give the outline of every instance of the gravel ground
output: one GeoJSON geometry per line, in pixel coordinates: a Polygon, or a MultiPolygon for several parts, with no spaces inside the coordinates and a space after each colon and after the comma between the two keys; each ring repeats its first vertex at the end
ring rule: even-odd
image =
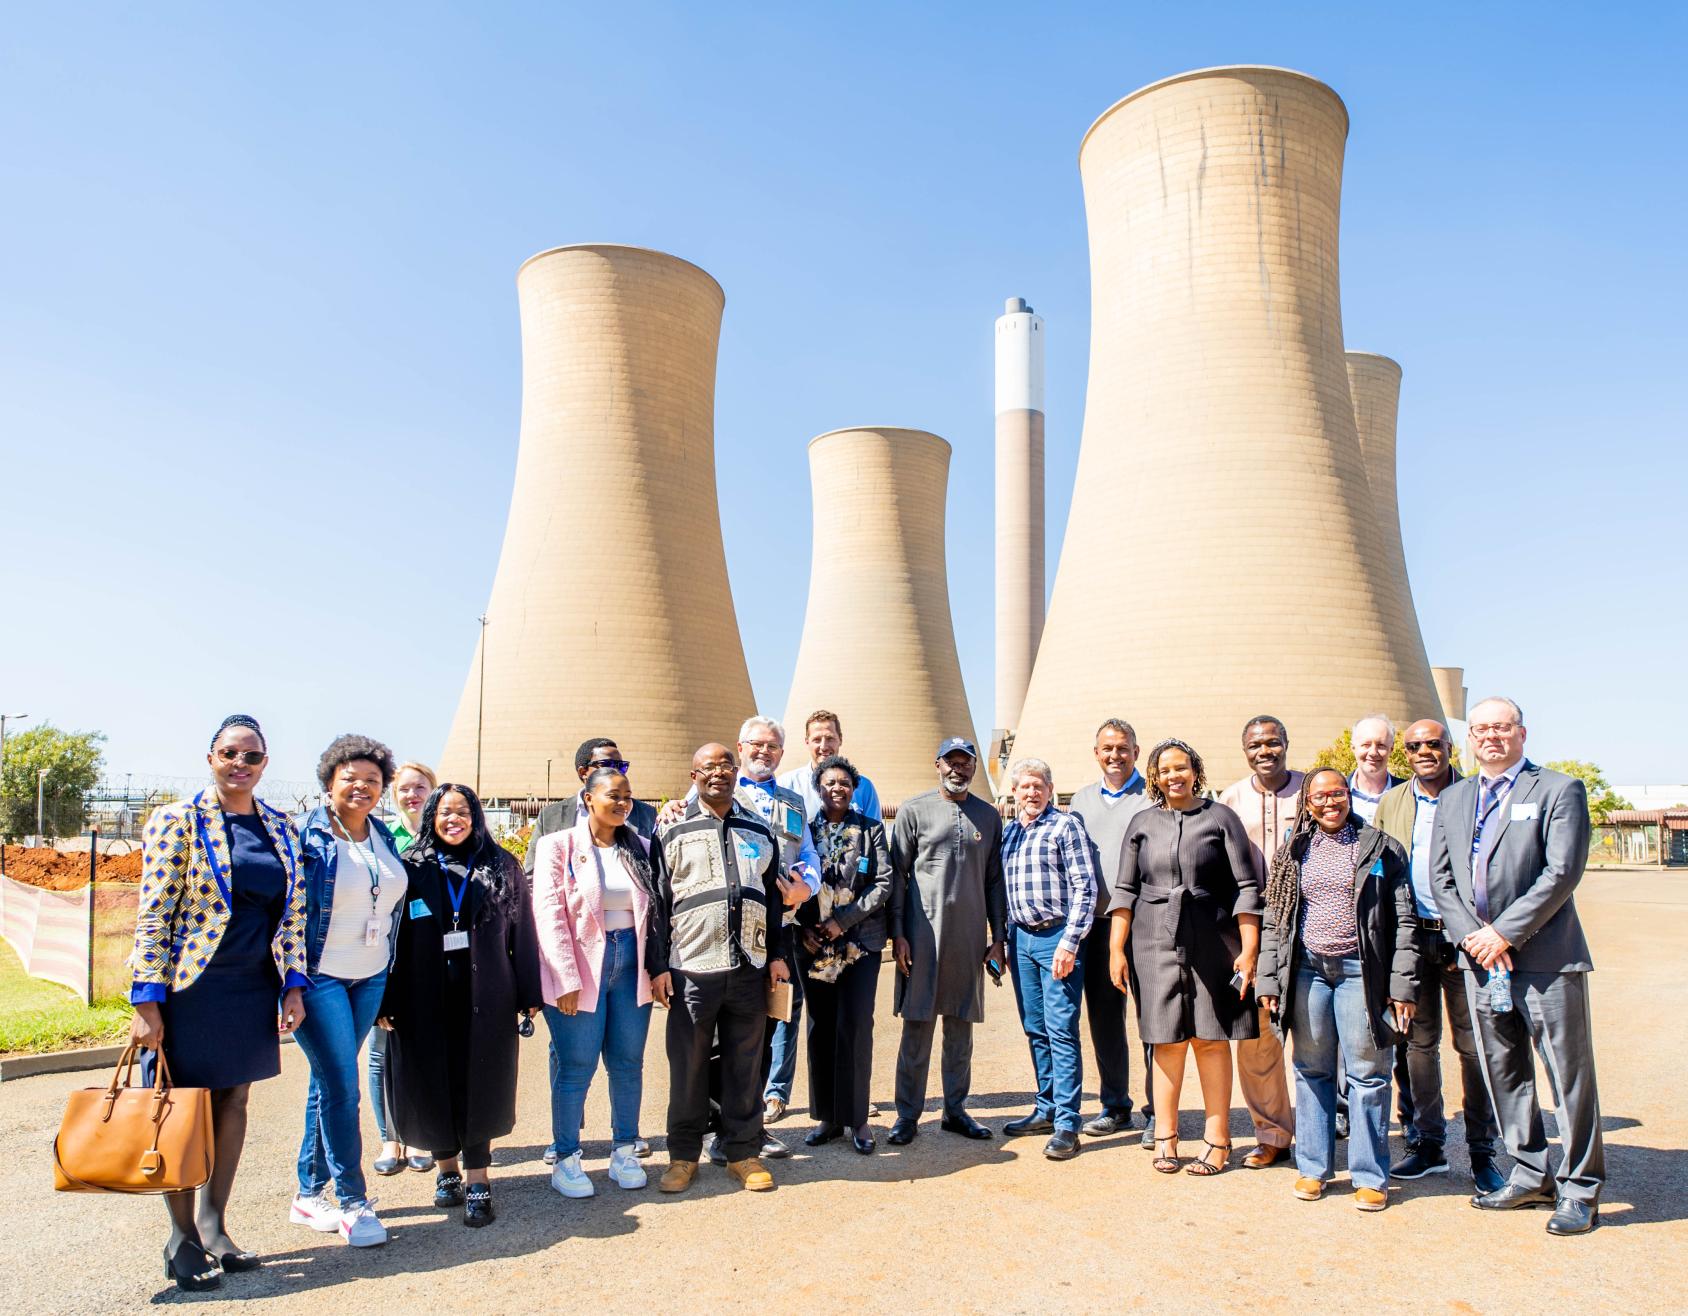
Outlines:
{"type": "MultiPolygon", "coordinates": [[[[65,1074],[10,1082],[0,1094],[0,1192],[14,1205],[3,1308],[34,1313],[129,1311],[147,1304],[248,1302],[247,1311],[549,1310],[718,1311],[744,1304],[810,1311],[844,1303],[909,1311],[1277,1310],[1314,1304],[1458,1312],[1519,1310],[1684,1311],[1688,1300],[1688,1121],[1681,1112],[1688,1024],[1664,1004],[1678,994],[1687,939],[1688,877],[1605,871],[1589,877],[1578,900],[1600,965],[1594,989],[1610,1180],[1599,1230],[1583,1239],[1549,1239],[1543,1211],[1497,1216],[1471,1211],[1465,1152],[1453,1133],[1454,1174],[1396,1189],[1384,1214],[1359,1215],[1342,1187],[1314,1205],[1290,1197],[1294,1169],[1233,1170],[1213,1180],[1154,1175],[1135,1134],[1086,1143],[1078,1159],[1059,1165],[1040,1157],[1041,1138],[974,1144],[937,1130],[935,1087],[921,1135],[909,1148],[888,1148],[868,1159],[837,1143],[774,1165],[779,1191],[755,1196],[732,1189],[724,1171],[706,1165],[689,1193],[669,1198],[655,1192],[667,1084],[658,1011],[647,1056],[644,1129],[656,1145],[651,1188],[627,1193],[605,1183],[607,1094],[601,1074],[589,1102],[586,1153],[600,1196],[576,1202],[552,1194],[538,1158],[549,1135],[543,1026],[523,1048],[519,1127],[495,1153],[496,1224],[475,1232],[431,1206],[432,1175],[371,1180],[393,1240],[383,1248],[357,1251],[286,1221],[307,1066],[289,1046],[281,1078],[259,1086],[230,1228],[267,1261],[258,1273],[226,1277],[218,1293],[181,1296],[162,1280],[163,1207],[158,1202],[51,1192],[50,1147],[66,1092],[95,1078],[65,1074]]],[[[972,1109],[993,1128],[1028,1109],[1031,1068],[1008,988],[989,992],[989,1021],[977,1031],[972,1109]]],[[[874,1097],[889,1112],[896,1038],[888,973],[882,980],[874,1097]]],[[[1239,1097],[1232,1110],[1237,1157],[1252,1143],[1239,1097]]],[[[799,1108],[776,1128],[795,1147],[808,1125],[799,1108]]],[[[1192,1150],[1199,1146],[1198,1117],[1187,1108],[1182,1128],[1192,1150]]],[[[1197,1101],[1193,1066],[1184,1102],[1197,1101]]]]}

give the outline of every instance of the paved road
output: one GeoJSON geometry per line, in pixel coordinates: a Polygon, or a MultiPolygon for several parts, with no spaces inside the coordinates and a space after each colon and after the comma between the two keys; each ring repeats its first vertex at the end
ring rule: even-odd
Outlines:
{"type": "MultiPolygon", "coordinates": [[[[864,1159],[835,1144],[776,1166],[777,1193],[745,1195],[711,1166],[682,1198],[605,1187],[607,1100],[601,1075],[588,1108],[588,1168],[599,1174],[600,1196],[572,1202],[551,1194],[538,1156],[549,1135],[543,1031],[524,1047],[519,1126],[494,1159],[499,1222],[471,1232],[431,1206],[431,1175],[373,1181],[394,1238],[385,1248],[357,1252],[286,1221],[306,1067],[292,1047],[281,1078],[259,1086],[231,1223],[238,1239],[267,1258],[260,1273],[227,1277],[218,1295],[179,1296],[161,1280],[162,1206],[152,1201],[52,1193],[49,1149],[65,1092],[89,1076],[50,1076],[7,1083],[0,1096],[0,1193],[10,1207],[3,1308],[34,1313],[135,1311],[147,1303],[250,1301],[243,1311],[719,1311],[751,1306],[814,1312],[845,1303],[901,1311],[1281,1310],[1342,1303],[1388,1311],[1677,1311],[1688,1309],[1688,1126],[1683,1112],[1688,1030],[1678,1003],[1688,942],[1688,877],[1597,872],[1578,897],[1600,967],[1594,991],[1611,1181],[1597,1233],[1577,1240],[1548,1239],[1543,1212],[1494,1217],[1468,1208],[1463,1146],[1450,1147],[1457,1173],[1397,1190],[1386,1213],[1361,1216],[1341,1191],[1314,1205],[1290,1197],[1293,1170],[1233,1171],[1212,1180],[1154,1175],[1134,1135],[1089,1144],[1073,1163],[1051,1164],[1038,1155],[1041,1138],[976,1145],[939,1132],[931,1115],[914,1145],[864,1159]],[[767,1261],[782,1237],[792,1259],[774,1275],[767,1261]]],[[[975,1112],[994,1127],[1027,1109],[1030,1066],[1008,988],[992,993],[975,1060],[975,1112]]],[[[659,1012],[648,1057],[645,1120],[659,1147],[666,1091],[659,1012]]],[[[884,980],[874,1095],[888,1109],[896,1034],[884,980]]],[[[1239,1153],[1250,1143],[1239,1099],[1232,1120],[1239,1153]]],[[[807,1125],[800,1113],[778,1126],[795,1144],[807,1125]]],[[[1185,1112],[1185,1138],[1198,1137],[1195,1113],[1185,1112]]],[[[1196,1102],[1193,1069],[1185,1105],[1196,1102]]]]}

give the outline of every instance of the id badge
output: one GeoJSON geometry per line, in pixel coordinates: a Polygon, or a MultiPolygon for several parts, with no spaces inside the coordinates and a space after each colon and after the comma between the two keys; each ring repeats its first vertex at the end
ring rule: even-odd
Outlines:
{"type": "Polygon", "coordinates": [[[451,931],[443,934],[443,949],[447,952],[467,950],[469,942],[469,933],[465,931],[451,931]]]}
{"type": "Polygon", "coordinates": [[[364,933],[364,946],[373,947],[378,945],[382,942],[384,932],[383,921],[378,918],[372,917],[366,921],[364,933]]]}

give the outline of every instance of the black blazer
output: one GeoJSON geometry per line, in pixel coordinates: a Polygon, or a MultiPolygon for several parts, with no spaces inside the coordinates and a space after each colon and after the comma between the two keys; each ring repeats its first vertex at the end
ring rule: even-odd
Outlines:
{"type": "MultiPolygon", "coordinates": [[[[523,872],[531,877],[534,868],[536,844],[542,836],[572,829],[577,820],[579,808],[579,793],[563,800],[546,805],[537,816],[522,863],[523,872]]],[[[636,800],[627,822],[647,843],[653,839],[657,822],[656,808],[646,801],[636,800]]]]}
{"type": "MultiPolygon", "coordinates": [[[[849,904],[833,906],[832,915],[844,932],[845,939],[858,945],[864,953],[876,954],[882,951],[888,938],[892,877],[884,825],[852,809],[845,814],[842,844],[830,858],[822,858],[820,881],[835,888],[848,887],[855,895],[849,904]]],[[[813,927],[819,924],[819,896],[813,896],[797,909],[797,926],[813,927]]],[[[827,824],[824,813],[810,822],[810,834],[817,847],[827,824]]]]}

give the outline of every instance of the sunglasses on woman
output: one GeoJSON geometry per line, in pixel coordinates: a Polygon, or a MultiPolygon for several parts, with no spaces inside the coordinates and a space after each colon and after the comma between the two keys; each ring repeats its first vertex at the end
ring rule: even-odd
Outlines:
{"type": "Polygon", "coordinates": [[[219,756],[226,762],[233,763],[237,761],[247,766],[257,766],[264,762],[266,755],[261,751],[242,751],[226,746],[218,751],[219,756]]]}

